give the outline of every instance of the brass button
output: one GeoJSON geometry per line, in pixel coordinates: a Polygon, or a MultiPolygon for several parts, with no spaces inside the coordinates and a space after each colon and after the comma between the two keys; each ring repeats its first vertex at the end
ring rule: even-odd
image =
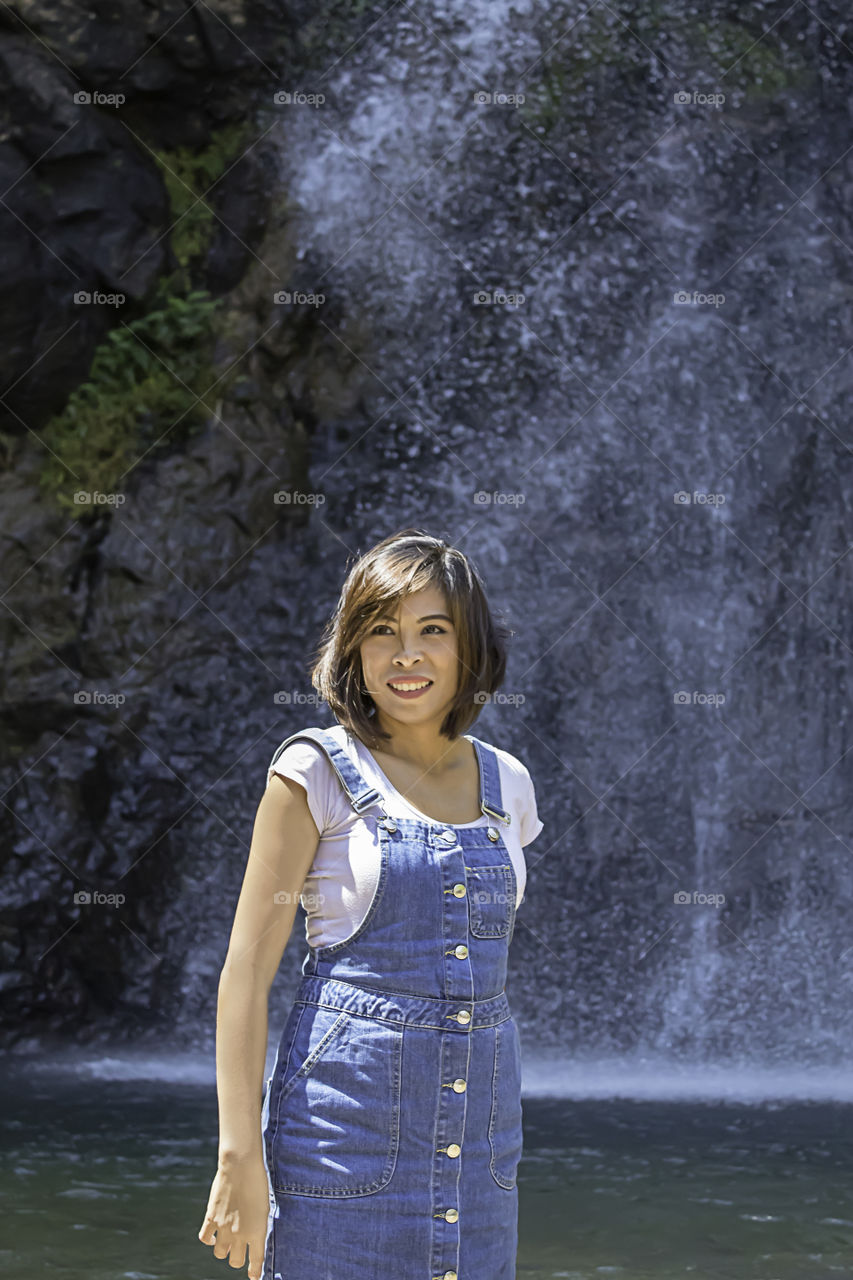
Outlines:
{"type": "Polygon", "coordinates": [[[464,896],[466,892],[466,888],[464,884],[458,883],[453,886],[452,891],[454,896],[458,898],[464,896]]]}
{"type": "Polygon", "coordinates": [[[461,1145],[454,1143],[448,1146],[447,1151],[447,1155],[451,1158],[457,1158],[461,1153],[461,1145]]]}
{"type": "Polygon", "coordinates": [[[464,1092],[467,1087],[466,1081],[461,1078],[457,1078],[453,1083],[452,1087],[455,1092],[460,1093],[464,1092]]]}
{"type": "Polygon", "coordinates": [[[384,828],[387,832],[391,833],[396,832],[397,826],[393,819],[389,818],[384,818],[378,825],[384,828]]]}
{"type": "Polygon", "coordinates": [[[454,831],[446,830],[440,833],[440,838],[449,844],[456,844],[456,836],[454,831]]]}
{"type": "Polygon", "coordinates": [[[487,835],[489,839],[493,842],[499,841],[499,832],[494,827],[489,827],[487,830],[487,835]]]}
{"type": "Polygon", "coordinates": [[[452,1208],[447,1210],[444,1215],[446,1220],[451,1223],[457,1221],[459,1216],[458,1211],[452,1208]]]}
{"type": "Polygon", "coordinates": [[[471,1014],[468,1010],[462,1009],[456,1015],[457,1021],[462,1024],[468,1024],[471,1020],[471,1014]]]}
{"type": "Polygon", "coordinates": [[[457,1280],[457,1272],[450,1270],[445,1272],[443,1276],[443,1280],[457,1280]]]}
{"type": "Polygon", "coordinates": [[[464,944],[460,944],[456,946],[454,954],[455,954],[456,958],[463,959],[468,956],[468,947],[464,944]]]}

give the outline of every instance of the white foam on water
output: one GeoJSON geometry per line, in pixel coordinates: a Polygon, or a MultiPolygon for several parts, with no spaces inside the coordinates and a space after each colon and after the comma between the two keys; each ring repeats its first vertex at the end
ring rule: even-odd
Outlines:
{"type": "Polygon", "coordinates": [[[551,1057],[524,1061],[522,1091],[525,1098],[547,1097],[585,1100],[615,1098],[669,1102],[698,1101],[764,1103],[798,1101],[831,1102],[853,1102],[853,1076],[846,1068],[761,1068],[745,1064],[730,1067],[701,1064],[674,1064],[670,1061],[656,1063],[646,1059],[640,1062],[623,1059],[581,1061],[551,1057]]]}
{"type": "MultiPolygon", "coordinates": [[[[523,1067],[522,1092],[524,1097],[587,1100],[614,1098],[642,1101],[676,1102],[693,1101],[742,1102],[758,1104],[795,1101],[832,1102],[853,1102],[853,1076],[845,1068],[765,1068],[742,1065],[729,1067],[620,1059],[578,1061],[549,1054],[545,1057],[527,1055],[523,1067]]],[[[70,1073],[82,1080],[149,1081],[209,1086],[216,1084],[214,1055],[137,1053],[110,1049],[94,1055],[89,1051],[41,1055],[6,1064],[43,1077],[70,1073]]],[[[265,1065],[265,1078],[272,1066],[272,1060],[265,1065]]]]}
{"type": "Polygon", "coordinates": [[[208,1058],[193,1054],[163,1054],[115,1050],[111,1048],[98,1055],[90,1050],[39,1054],[37,1058],[23,1057],[18,1061],[7,1057],[6,1064],[10,1072],[21,1069],[28,1077],[37,1076],[72,1075],[82,1080],[149,1081],[204,1085],[215,1084],[215,1063],[213,1054],[208,1058]]]}

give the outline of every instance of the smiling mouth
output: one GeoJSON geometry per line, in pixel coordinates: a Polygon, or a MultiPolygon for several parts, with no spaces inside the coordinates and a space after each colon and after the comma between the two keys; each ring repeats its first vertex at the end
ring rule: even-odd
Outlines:
{"type": "Polygon", "coordinates": [[[423,693],[433,684],[432,680],[423,682],[413,679],[414,680],[402,682],[404,684],[411,684],[419,687],[409,689],[403,688],[390,682],[386,682],[389,688],[402,697],[413,697],[423,693]]]}

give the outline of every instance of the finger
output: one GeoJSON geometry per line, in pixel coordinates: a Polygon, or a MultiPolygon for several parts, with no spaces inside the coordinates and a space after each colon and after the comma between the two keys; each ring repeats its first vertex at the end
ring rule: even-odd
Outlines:
{"type": "Polygon", "coordinates": [[[253,1239],[249,1241],[249,1261],[248,1280],[261,1280],[264,1254],[264,1241],[253,1239]]]}
{"type": "Polygon", "coordinates": [[[246,1242],[239,1237],[235,1237],[232,1242],[229,1263],[231,1267],[238,1269],[242,1269],[245,1262],[246,1246],[246,1242]]]}
{"type": "Polygon", "coordinates": [[[209,1217],[205,1217],[202,1227],[197,1236],[201,1242],[208,1245],[212,1245],[215,1239],[216,1225],[213,1219],[209,1217]]]}
{"type": "Polygon", "coordinates": [[[217,1230],[217,1236],[213,1251],[216,1258],[223,1259],[228,1256],[231,1245],[231,1236],[228,1228],[221,1228],[217,1230]]]}

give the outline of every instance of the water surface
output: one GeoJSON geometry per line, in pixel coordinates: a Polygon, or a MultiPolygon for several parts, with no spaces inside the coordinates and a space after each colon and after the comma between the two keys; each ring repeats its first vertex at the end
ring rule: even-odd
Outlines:
{"type": "MultiPolygon", "coordinates": [[[[520,1171],[520,1240],[517,1280],[602,1280],[666,1280],[687,1275],[709,1280],[815,1280],[853,1275],[853,1211],[849,1176],[853,1161],[853,1110],[847,1102],[663,1100],[649,1096],[634,1098],[524,1096],[525,1152],[520,1171]]],[[[0,1176],[7,1228],[0,1269],[8,1280],[55,1276],[67,1280],[212,1280],[237,1273],[197,1240],[216,1163],[216,1092],[207,1068],[174,1062],[173,1079],[132,1079],[132,1059],[102,1059],[104,1078],[19,1064],[0,1080],[3,1119],[0,1176]]]]}

